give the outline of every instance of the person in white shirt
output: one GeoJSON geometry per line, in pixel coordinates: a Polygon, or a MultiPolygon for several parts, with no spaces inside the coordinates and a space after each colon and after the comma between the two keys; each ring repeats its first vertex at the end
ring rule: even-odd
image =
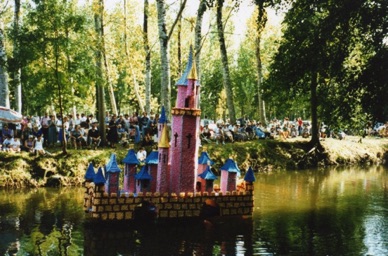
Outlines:
{"type": "Polygon", "coordinates": [[[20,152],[21,150],[21,143],[19,138],[17,137],[15,137],[11,142],[11,143],[9,147],[9,151],[14,152],[20,152]]]}
{"type": "Polygon", "coordinates": [[[147,156],[147,153],[144,147],[141,147],[139,151],[138,151],[136,155],[138,160],[141,162],[144,162],[147,156]]]}

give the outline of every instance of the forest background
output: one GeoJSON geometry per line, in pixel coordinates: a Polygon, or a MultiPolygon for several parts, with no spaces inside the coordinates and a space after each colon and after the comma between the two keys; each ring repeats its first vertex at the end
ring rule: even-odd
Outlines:
{"type": "Polygon", "coordinates": [[[142,1],[138,0],[111,1],[107,0],[0,0],[0,105],[13,108],[25,115],[41,115],[47,112],[63,115],[79,112],[97,114],[101,127],[105,127],[103,120],[106,111],[113,113],[158,112],[163,105],[169,114],[176,95],[175,83],[183,73],[189,52],[192,45],[201,87],[201,103],[202,115],[212,119],[227,118],[232,122],[243,116],[266,123],[271,119],[288,117],[292,120],[298,117],[312,120],[312,145],[319,144],[318,131],[321,121],[330,126],[357,132],[374,123],[388,121],[387,46],[387,6],[384,0],[209,0],[142,1]],[[285,16],[281,23],[269,22],[271,10],[285,16]],[[242,6],[249,6],[254,12],[240,12],[242,6]],[[238,21],[247,21],[243,30],[240,25],[238,21]]]}

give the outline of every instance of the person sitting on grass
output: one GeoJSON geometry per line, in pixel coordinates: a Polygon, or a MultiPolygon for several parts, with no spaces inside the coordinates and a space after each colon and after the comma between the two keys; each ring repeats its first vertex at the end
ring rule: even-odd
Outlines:
{"type": "Polygon", "coordinates": [[[20,152],[21,150],[21,143],[19,138],[18,137],[14,137],[9,147],[9,151],[12,152],[20,152]]]}
{"type": "Polygon", "coordinates": [[[38,135],[35,141],[35,148],[34,146],[35,153],[37,156],[42,155],[46,155],[46,152],[43,147],[44,139],[42,134],[41,134],[39,135],[38,135]]]}
{"type": "Polygon", "coordinates": [[[80,125],[76,125],[74,130],[71,132],[70,136],[70,140],[72,143],[75,149],[77,149],[77,145],[80,149],[82,149],[82,145],[84,140],[80,129],[80,125]]]}
{"type": "Polygon", "coordinates": [[[87,138],[88,143],[92,149],[93,147],[94,151],[99,145],[101,141],[100,133],[98,129],[97,130],[98,123],[94,123],[93,122],[92,127],[88,132],[88,140],[87,138]]]}
{"type": "Polygon", "coordinates": [[[34,151],[35,143],[35,139],[33,135],[29,135],[27,140],[25,140],[24,145],[24,149],[28,152],[33,153],[34,151]]]}

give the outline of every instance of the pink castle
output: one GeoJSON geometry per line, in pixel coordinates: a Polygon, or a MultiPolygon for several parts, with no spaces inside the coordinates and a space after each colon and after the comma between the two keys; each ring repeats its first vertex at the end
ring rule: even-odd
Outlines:
{"type": "Polygon", "coordinates": [[[86,190],[84,208],[94,219],[109,220],[126,220],[135,218],[136,206],[143,201],[154,205],[158,209],[157,218],[199,217],[209,207],[217,206],[219,215],[251,215],[253,211],[253,183],[255,179],[251,167],[244,178],[245,189],[237,192],[237,178],[241,173],[233,159],[228,159],[221,169],[221,191],[213,189],[213,181],[218,178],[211,172],[209,166],[213,163],[204,151],[199,159],[198,155],[200,140],[199,136],[201,111],[199,107],[199,97],[200,89],[191,47],[187,65],[184,73],[177,83],[177,98],[176,105],[172,110],[171,140],[169,137],[169,132],[164,107],[162,109],[158,125],[158,151],[153,151],[146,160],[146,165],[136,174],[139,163],[135,157],[134,151],[130,150],[123,161],[125,165],[124,182],[123,190],[118,191],[118,179],[120,170],[115,163],[116,158],[112,156],[105,172],[105,178],[100,168],[96,175],[90,165],[84,178],[86,190]]]}

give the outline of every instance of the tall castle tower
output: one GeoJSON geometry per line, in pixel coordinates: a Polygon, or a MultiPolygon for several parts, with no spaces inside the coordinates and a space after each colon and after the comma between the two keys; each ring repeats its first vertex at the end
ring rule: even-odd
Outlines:
{"type": "Polygon", "coordinates": [[[198,160],[199,136],[199,129],[201,112],[198,105],[199,97],[199,84],[197,80],[197,74],[195,62],[193,59],[193,51],[191,46],[187,65],[184,73],[177,83],[178,94],[177,95],[176,106],[172,110],[172,127],[170,153],[171,164],[170,169],[170,186],[171,192],[177,193],[182,192],[195,192],[195,183],[198,171],[198,160]]]}

